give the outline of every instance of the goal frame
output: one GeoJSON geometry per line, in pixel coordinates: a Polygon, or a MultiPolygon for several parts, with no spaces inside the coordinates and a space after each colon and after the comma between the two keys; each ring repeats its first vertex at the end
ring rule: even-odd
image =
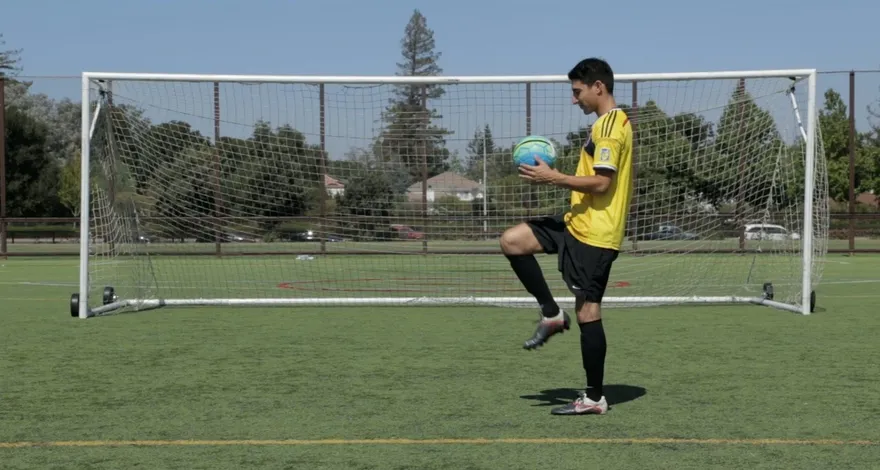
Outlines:
{"type": "MultiPolygon", "coordinates": [[[[487,305],[510,304],[538,305],[532,297],[466,297],[322,298],[268,298],[118,299],[111,291],[105,291],[102,305],[90,308],[89,295],[90,229],[90,143],[100,109],[100,100],[93,113],[91,106],[92,88],[95,81],[111,82],[117,80],[197,82],[211,82],[341,84],[427,84],[448,85],[461,84],[568,83],[566,75],[468,76],[331,76],[196,74],[82,72],[81,136],[81,172],[79,268],[79,290],[71,297],[71,315],[83,319],[104,314],[133,305],[143,309],[165,306],[266,306],[443,305],[454,304],[487,305]]],[[[789,78],[807,83],[805,174],[802,221],[803,227],[801,258],[802,265],[801,304],[797,305],[776,301],[766,292],[760,297],[729,296],[643,297],[604,297],[603,303],[648,304],[752,304],[768,306],[808,316],[815,307],[815,293],[812,289],[814,204],[813,200],[816,182],[817,107],[817,69],[781,69],[776,70],[616,74],[615,80],[644,82],[722,79],[789,78]]],[[[558,302],[573,303],[575,297],[560,297],[558,302]]]]}

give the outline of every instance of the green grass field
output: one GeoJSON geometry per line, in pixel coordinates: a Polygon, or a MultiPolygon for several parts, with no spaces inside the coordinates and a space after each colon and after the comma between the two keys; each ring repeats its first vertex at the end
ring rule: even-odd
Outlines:
{"type": "MultiPolygon", "coordinates": [[[[556,417],[548,409],[572,399],[584,382],[576,328],[535,352],[522,351],[521,342],[532,333],[536,314],[532,309],[482,308],[171,308],[82,320],[70,318],[67,303],[77,281],[76,257],[0,259],[0,468],[246,468],[345,469],[792,468],[877,468],[880,461],[880,367],[876,363],[880,332],[880,255],[828,256],[815,314],[807,317],[755,305],[607,309],[604,319],[610,347],[605,377],[612,410],[607,416],[556,417]]],[[[517,296],[503,258],[469,256],[463,265],[461,257],[414,257],[338,256],[304,262],[316,278],[345,275],[347,264],[371,265],[376,273],[420,274],[434,284],[391,282],[398,289],[462,288],[476,271],[502,294],[517,296]],[[439,280],[426,274],[438,269],[455,282],[439,280]]],[[[289,279],[291,258],[241,257],[224,261],[200,257],[161,259],[155,266],[164,278],[187,279],[186,285],[204,294],[318,295],[319,290],[278,290],[278,284],[289,279]]],[[[754,257],[736,255],[621,258],[618,278],[630,281],[633,294],[675,286],[661,276],[677,270],[686,281],[717,285],[727,271],[741,272],[754,257]]],[[[763,257],[752,283],[791,267],[790,260],[763,257]]],[[[560,294],[553,258],[546,258],[545,273],[560,294]]],[[[353,284],[360,295],[388,282],[372,281],[353,284]]],[[[109,278],[124,266],[109,264],[102,273],[109,278]]]]}

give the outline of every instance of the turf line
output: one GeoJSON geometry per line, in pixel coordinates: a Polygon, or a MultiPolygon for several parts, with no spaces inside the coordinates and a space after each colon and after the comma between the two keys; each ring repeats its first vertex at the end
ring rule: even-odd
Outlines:
{"type": "Polygon", "coordinates": [[[417,439],[391,438],[389,439],[325,439],[303,440],[255,440],[251,439],[239,440],[102,440],[52,441],[40,442],[34,441],[0,442],[0,449],[46,447],[167,447],[190,446],[293,446],[340,445],[477,445],[500,444],[663,444],[728,445],[801,445],[824,446],[879,446],[880,441],[863,440],[811,439],[776,439],[772,438],[758,439],[666,438],[461,438],[417,439]]]}

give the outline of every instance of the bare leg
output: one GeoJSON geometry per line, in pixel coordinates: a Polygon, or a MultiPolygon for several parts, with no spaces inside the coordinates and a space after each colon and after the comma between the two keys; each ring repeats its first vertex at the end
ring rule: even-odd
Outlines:
{"type": "Polygon", "coordinates": [[[502,235],[500,241],[501,248],[504,254],[508,256],[527,255],[531,255],[543,252],[542,248],[530,226],[525,223],[521,223],[513,227],[507,229],[502,235]]]}

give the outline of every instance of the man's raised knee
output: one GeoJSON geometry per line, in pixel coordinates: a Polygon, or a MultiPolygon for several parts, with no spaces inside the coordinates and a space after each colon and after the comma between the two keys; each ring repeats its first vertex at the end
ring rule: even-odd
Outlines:
{"type": "Polygon", "coordinates": [[[520,224],[506,230],[500,238],[500,245],[503,253],[507,255],[518,255],[533,254],[541,251],[541,247],[530,227],[526,224],[520,224]]]}
{"type": "Polygon", "coordinates": [[[500,246],[504,254],[517,254],[514,253],[516,246],[517,239],[514,226],[513,228],[509,228],[503,232],[500,238],[500,246]]]}

